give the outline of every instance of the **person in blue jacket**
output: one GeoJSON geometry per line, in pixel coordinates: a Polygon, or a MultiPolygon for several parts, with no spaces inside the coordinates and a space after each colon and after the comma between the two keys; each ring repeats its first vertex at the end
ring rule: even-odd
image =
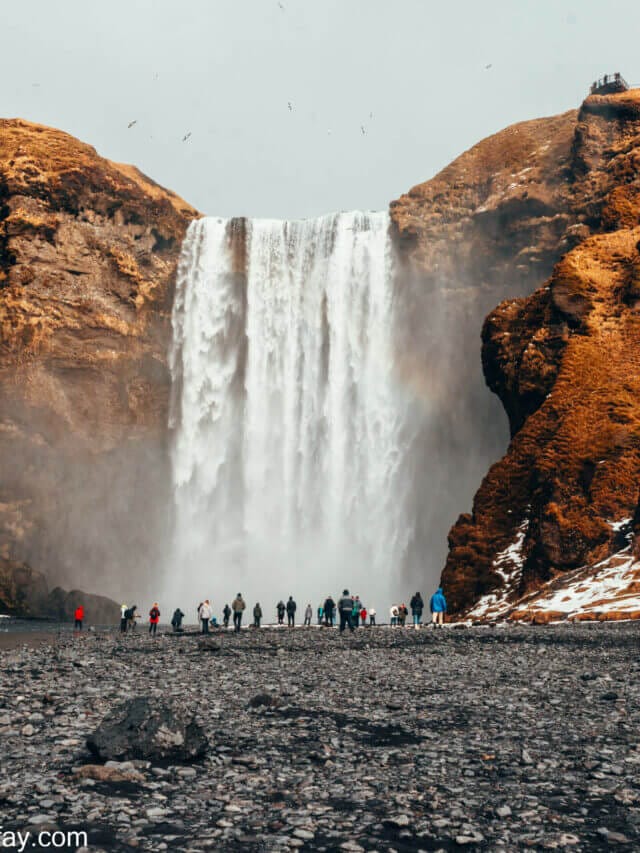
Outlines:
{"type": "Polygon", "coordinates": [[[432,615],[432,621],[435,627],[436,626],[444,624],[444,620],[447,607],[446,599],[440,586],[431,598],[430,603],[430,608],[432,615]]]}

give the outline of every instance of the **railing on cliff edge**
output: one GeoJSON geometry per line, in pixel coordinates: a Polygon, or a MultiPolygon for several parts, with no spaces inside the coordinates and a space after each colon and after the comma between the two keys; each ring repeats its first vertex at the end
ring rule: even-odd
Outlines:
{"type": "Polygon", "coordinates": [[[605,75],[591,84],[590,90],[590,94],[607,94],[628,91],[631,87],[618,71],[613,74],[605,75]]]}

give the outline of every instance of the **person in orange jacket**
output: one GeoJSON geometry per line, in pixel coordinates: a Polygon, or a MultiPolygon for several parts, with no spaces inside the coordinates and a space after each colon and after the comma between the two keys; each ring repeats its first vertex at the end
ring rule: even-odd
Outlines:
{"type": "Polygon", "coordinates": [[[81,631],[83,626],[84,616],[84,609],[82,605],[79,605],[75,610],[74,614],[74,618],[75,622],[74,629],[81,631]]]}
{"type": "Polygon", "coordinates": [[[157,603],[154,603],[149,613],[149,634],[156,635],[157,627],[159,620],[161,614],[157,603]]]}

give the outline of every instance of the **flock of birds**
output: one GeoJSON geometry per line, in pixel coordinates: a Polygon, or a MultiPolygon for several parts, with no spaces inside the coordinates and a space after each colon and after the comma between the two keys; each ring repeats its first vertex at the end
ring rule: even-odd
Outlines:
{"type": "MultiPolygon", "coordinates": [[[[182,138],[182,142],[184,143],[188,141],[192,135],[192,131],[188,131],[182,138]]],[[[138,120],[134,119],[127,124],[127,129],[131,129],[138,124],[138,120]]],[[[294,108],[292,102],[288,100],[287,104],[289,112],[293,112],[294,108]]],[[[366,130],[365,126],[361,124],[360,129],[362,135],[366,135],[366,130]]],[[[285,11],[285,7],[283,3],[279,1],[277,6],[283,11],[285,11]]],[[[485,65],[485,70],[488,70],[492,68],[492,63],[485,65]]],[[[159,73],[154,73],[154,80],[159,79],[159,73]]],[[[32,87],[39,87],[41,83],[32,83],[32,87]]],[[[373,113],[369,113],[369,119],[373,120],[373,113]]],[[[327,130],[327,134],[331,136],[331,129],[327,130]]]]}

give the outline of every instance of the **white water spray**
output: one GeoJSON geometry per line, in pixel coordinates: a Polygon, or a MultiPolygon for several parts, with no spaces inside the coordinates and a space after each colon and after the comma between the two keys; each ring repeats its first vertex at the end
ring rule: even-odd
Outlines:
{"type": "Polygon", "coordinates": [[[302,221],[200,219],[191,225],[182,248],[173,313],[174,339],[170,358],[173,386],[170,423],[174,431],[172,462],[175,509],[173,546],[165,591],[179,603],[209,597],[219,606],[241,589],[249,602],[259,600],[268,615],[278,599],[293,594],[301,608],[347,586],[369,605],[386,606],[410,550],[414,534],[408,452],[413,439],[408,402],[394,372],[394,303],[392,257],[386,214],[355,212],[302,221]]]}

